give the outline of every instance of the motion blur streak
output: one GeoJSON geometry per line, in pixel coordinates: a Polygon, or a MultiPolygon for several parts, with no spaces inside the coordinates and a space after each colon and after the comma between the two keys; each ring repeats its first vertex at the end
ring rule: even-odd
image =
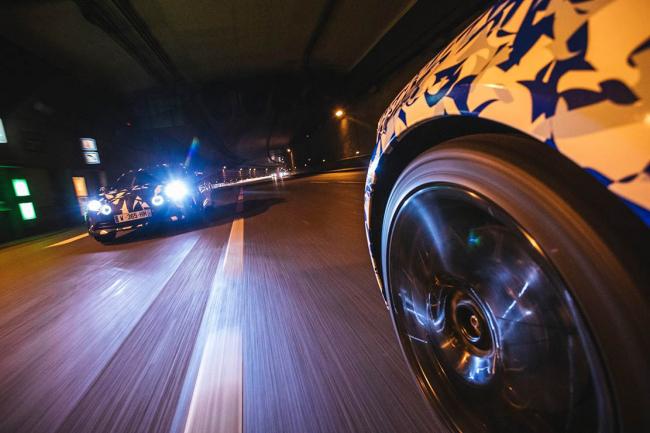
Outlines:
{"type": "MultiPolygon", "coordinates": [[[[242,393],[242,350],[241,331],[237,324],[237,314],[233,315],[231,311],[224,311],[228,297],[236,297],[238,293],[228,293],[229,288],[236,287],[236,282],[242,278],[244,249],[244,220],[240,216],[233,222],[225,254],[215,276],[195,349],[195,358],[202,352],[201,358],[184,433],[236,433],[242,431],[243,408],[242,393]]],[[[244,196],[242,188],[237,199],[238,213],[244,196]]],[[[192,370],[189,369],[186,380],[192,381],[192,370]]]]}
{"type": "Polygon", "coordinates": [[[80,233],[71,231],[0,249],[0,433],[144,432],[155,433],[198,431],[217,424],[203,412],[224,403],[217,411],[233,410],[227,421],[249,433],[362,432],[431,432],[444,431],[418,391],[403,361],[386,308],[378,295],[367,255],[362,214],[363,185],[335,182],[363,182],[363,171],[335,173],[245,186],[240,202],[240,187],[214,191],[218,209],[208,222],[196,227],[178,224],[175,229],[127,234],[106,247],[87,237],[57,248],[43,248],[80,233]],[[196,393],[195,421],[188,423],[193,397],[196,393]]]}

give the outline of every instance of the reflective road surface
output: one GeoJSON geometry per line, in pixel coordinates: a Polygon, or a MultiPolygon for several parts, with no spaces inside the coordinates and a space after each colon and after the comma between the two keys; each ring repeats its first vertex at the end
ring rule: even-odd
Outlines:
{"type": "Polygon", "coordinates": [[[127,234],[111,245],[101,245],[76,229],[0,249],[0,432],[283,432],[442,432],[441,425],[418,392],[404,362],[370,267],[363,229],[362,205],[364,172],[354,171],[313,176],[220,191],[220,209],[201,226],[127,234]]]}

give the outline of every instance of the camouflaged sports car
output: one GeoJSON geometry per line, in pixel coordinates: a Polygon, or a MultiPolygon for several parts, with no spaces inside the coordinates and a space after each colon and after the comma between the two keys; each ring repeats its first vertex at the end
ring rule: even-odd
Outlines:
{"type": "Polygon", "coordinates": [[[182,166],[159,165],[151,168],[128,171],[120,176],[113,185],[100,191],[100,196],[88,203],[87,220],[89,233],[100,242],[108,242],[115,239],[117,232],[144,227],[150,223],[185,220],[197,215],[202,208],[202,203],[197,178],[182,166]]]}
{"type": "Polygon", "coordinates": [[[379,121],[376,146],[367,175],[365,205],[366,228],[373,265],[404,353],[424,393],[453,430],[468,432],[574,431],[578,432],[647,431],[650,421],[650,335],[648,331],[650,251],[650,3],[646,0],[503,0],[491,7],[420,71],[389,106],[379,121]]]}

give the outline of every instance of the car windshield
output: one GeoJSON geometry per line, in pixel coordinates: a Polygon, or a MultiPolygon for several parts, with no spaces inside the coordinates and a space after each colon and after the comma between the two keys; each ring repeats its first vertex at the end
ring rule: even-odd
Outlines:
{"type": "Polygon", "coordinates": [[[134,177],[133,173],[129,172],[127,172],[118,177],[113,186],[116,189],[122,189],[131,188],[133,184],[134,178],[134,177]]]}
{"type": "Polygon", "coordinates": [[[135,179],[135,185],[153,184],[160,183],[165,179],[160,173],[152,173],[145,171],[141,171],[136,174],[135,179]]]}

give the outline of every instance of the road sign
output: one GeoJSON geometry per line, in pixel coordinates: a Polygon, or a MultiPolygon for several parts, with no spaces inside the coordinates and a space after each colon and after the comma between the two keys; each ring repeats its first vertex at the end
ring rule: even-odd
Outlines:
{"type": "Polygon", "coordinates": [[[84,157],[86,164],[93,165],[100,164],[100,160],[99,153],[97,152],[84,152],[84,157]]]}
{"type": "Polygon", "coordinates": [[[81,143],[81,147],[84,152],[90,151],[97,151],[97,147],[95,139],[91,138],[82,138],[80,139],[81,143]]]}

